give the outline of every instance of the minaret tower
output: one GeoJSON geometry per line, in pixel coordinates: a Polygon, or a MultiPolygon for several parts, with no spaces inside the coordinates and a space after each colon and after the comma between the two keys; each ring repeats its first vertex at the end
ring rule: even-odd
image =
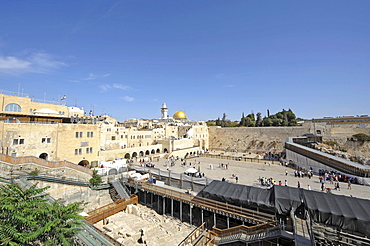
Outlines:
{"type": "Polygon", "coordinates": [[[167,119],[168,117],[168,110],[165,102],[164,104],[163,102],[161,110],[162,116],[161,118],[163,119],[167,119]]]}

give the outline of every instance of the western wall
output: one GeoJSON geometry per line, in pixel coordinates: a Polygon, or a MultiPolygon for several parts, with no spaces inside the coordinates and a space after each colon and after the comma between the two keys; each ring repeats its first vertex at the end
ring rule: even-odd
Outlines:
{"type": "Polygon", "coordinates": [[[317,147],[322,151],[353,161],[364,164],[370,164],[370,142],[360,142],[351,140],[352,136],[359,133],[370,135],[370,124],[364,124],[345,122],[347,123],[314,123],[310,121],[306,121],[302,126],[294,127],[225,127],[223,128],[215,126],[209,127],[209,146],[210,150],[229,151],[227,152],[235,151],[244,153],[249,152],[257,153],[272,152],[280,152],[284,150],[285,138],[290,137],[302,136],[305,134],[314,134],[318,136],[322,136],[323,141],[336,141],[336,146],[320,145],[317,147]]]}
{"type": "Polygon", "coordinates": [[[256,153],[271,152],[279,152],[283,151],[286,137],[299,136],[309,133],[309,127],[305,126],[301,126],[299,127],[228,127],[224,128],[218,127],[209,127],[209,148],[212,150],[233,151],[242,152],[252,152],[256,153]]]}

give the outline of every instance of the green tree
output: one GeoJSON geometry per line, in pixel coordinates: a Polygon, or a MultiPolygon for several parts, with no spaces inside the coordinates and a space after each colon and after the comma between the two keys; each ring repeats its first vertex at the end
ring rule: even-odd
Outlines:
{"type": "Polygon", "coordinates": [[[288,125],[291,126],[296,126],[298,125],[297,121],[296,116],[290,108],[287,112],[286,110],[286,113],[288,121],[288,125]]]}
{"type": "Polygon", "coordinates": [[[262,126],[262,120],[263,122],[262,115],[259,111],[256,115],[257,116],[256,123],[257,128],[258,127],[262,126]]]}
{"type": "Polygon", "coordinates": [[[50,187],[40,188],[36,188],[36,184],[27,189],[23,190],[16,184],[0,185],[0,241],[4,245],[12,245],[10,246],[20,245],[24,246],[29,245],[73,245],[73,241],[74,235],[78,232],[77,228],[80,224],[82,217],[76,214],[83,210],[79,206],[83,203],[72,203],[65,207],[57,202],[49,204],[44,191],[50,187]]]}
{"type": "Polygon", "coordinates": [[[67,246],[74,245],[74,237],[78,232],[82,225],[82,221],[83,217],[77,214],[84,210],[80,207],[86,203],[82,202],[72,203],[65,206],[57,202],[53,202],[52,204],[45,203],[44,202],[42,212],[43,210],[42,223],[44,226],[44,233],[39,237],[42,242],[44,242],[44,245],[52,246],[63,245],[67,246]]]}
{"type": "Polygon", "coordinates": [[[102,179],[100,175],[97,174],[97,170],[93,170],[92,178],[89,180],[89,184],[92,186],[97,186],[101,184],[102,183],[102,179]]]}
{"type": "Polygon", "coordinates": [[[250,113],[252,114],[248,114],[246,118],[247,120],[247,122],[246,123],[248,127],[255,127],[256,124],[255,117],[254,113],[250,113]]]}
{"type": "Polygon", "coordinates": [[[271,118],[269,117],[264,117],[262,123],[263,126],[272,126],[273,124],[273,122],[271,118]]]}
{"type": "Polygon", "coordinates": [[[219,117],[218,117],[215,122],[216,124],[216,126],[221,126],[221,121],[219,117]]]}
{"type": "Polygon", "coordinates": [[[206,122],[207,126],[216,126],[216,122],[214,121],[208,121],[206,122]]]}
{"type": "Polygon", "coordinates": [[[42,226],[39,226],[37,218],[40,218],[40,209],[39,205],[46,202],[45,198],[46,194],[42,193],[49,187],[39,189],[34,185],[28,189],[23,190],[16,184],[9,184],[4,186],[0,186],[0,240],[4,240],[9,239],[3,245],[30,245],[30,243],[36,240],[43,232],[42,226]]]}
{"type": "Polygon", "coordinates": [[[244,114],[244,113],[243,111],[242,115],[239,125],[240,126],[246,126],[246,122],[244,114]]]}

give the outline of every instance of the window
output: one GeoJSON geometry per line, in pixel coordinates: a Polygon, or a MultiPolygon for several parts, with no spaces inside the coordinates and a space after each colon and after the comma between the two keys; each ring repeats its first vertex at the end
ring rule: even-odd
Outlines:
{"type": "Polygon", "coordinates": [[[13,145],[18,145],[18,139],[14,139],[13,141],[13,145]]]}
{"type": "Polygon", "coordinates": [[[51,138],[42,138],[42,143],[50,143],[51,142],[51,138]]]}
{"type": "Polygon", "coordinates": [[[13,104],[9,104],[5,107],[5,111],[17,112],[21,112],[22,111],[20,106],[17,104],[11,103],[13,104]]]}
{"type": "Polygon", "coordinates": [[[78,149],[75,149],[75,155],[78,155],[78,149]]]}
{"type": "Polygon", "coordinates": [[[81,139],[83,135],[82,136],[82,132],[81,133],[80,131],[79,136],[81,139]]]}
{"type": "Polygon", "coordinates": [[[80,137],[79,136],[79,132],[76,132],[76,138],[80,137]]]}
{"type": "Polygon", "coordinates": [[[115,140],[116,139],[114,135],[113,137],[112,135],[111,140],[115,140]]]}
{"type": "Polygon", "coordinates": [[[91,148],[86,148],[86,153],[89,154],[90,152],[89,153],[90,149],[91,148]]]}
{"type": "Polygon", "coordinates": [[[87,137],[90,137],[90,132],[87,132],[87,137]]]}
{"type": "Polygon", "coordinates": [[[24,139],[19,139],[19,144],[24,144],[24,139]]]}
{"type": "Polygon", "coordinates": [[[93,136],[93,132],[87,132],[87,137],[91,137],[92,139],[93,136]]]}
{"type": "Polygon", "coordinates": [[[79,155],[83,154],[82,153],[82,149],[80,147],[79,151],[79,155]]]}

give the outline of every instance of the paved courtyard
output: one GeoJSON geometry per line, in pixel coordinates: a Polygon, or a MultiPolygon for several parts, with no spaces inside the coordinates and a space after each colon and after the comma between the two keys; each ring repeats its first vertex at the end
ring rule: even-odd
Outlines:
{"type": "MultiPolygon", "coordinates": [[[[241,184],[258,187],[267,188],[266,186],[260,186],[259,177],[272,178],[276,181],[276,185],[280,180],[283,184],[286,179],[289,187],[297,187],[298,181],[301,183],[301,188],[307,189],[309,184],[312,190],[319,191],[321,192],[321,185],[319,181],[319,175],[314,175],[310,180],[308,177],[300,178],[294,176],[294,169],[287,168],[278,164],[264,164],[264,161],[260,163],[228,160],[202,157],[198,158],[192,158],[187,160],[187,166],[181,166],[179,161],[176,162],[175,166],[170,167],[171,172],[175,172],[182,173],[189,168],[190,163],[202,172],[210,179],[221,180],[225,178],[227,182],[236,183],[236,179],[233,176],[235,173],[238,177],[238,183],[241,184]],[[221,163],[225,164],[229,163],[228,169],[219,167],[221,163]],[[288,171],[288,175],[286,175],[286,170],[288,171]]],[[[341,182],[340,185],[340,190],[334,190],[334,185],[327,182],[325,187],[332,188],[333,194],[357,197],[357,198],[370,199],[370,186],[352,184],[351,189],[348,189],[347,183],[341,182]]],[[[166,170],[168,161],[162,158],[158,162],[154,162],[157,168],[166,170]]]]}

